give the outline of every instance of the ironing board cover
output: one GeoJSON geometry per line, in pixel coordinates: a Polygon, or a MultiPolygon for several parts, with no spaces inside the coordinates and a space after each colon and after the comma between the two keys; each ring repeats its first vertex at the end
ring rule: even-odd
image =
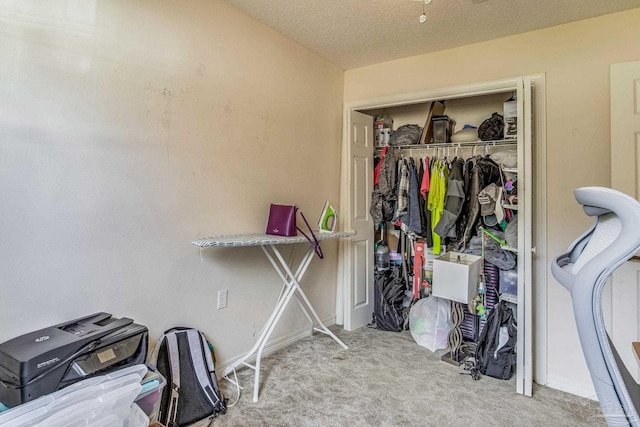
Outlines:
{"type": "MultiPolygon", "coordinates": [[[[200,239],[192,242],[195,245],[201,247],[233,247],[258,246],[280,244],[309,243],[305,236],[289,236],[291,237],[271,235],[262,233],[253,233],[251,234],[243,234],[219,235],[200,239]]],[[[356,232],[322,232],[314,230],[318,241],[335,238],[342,238],[354,236],[356,232]]]]}

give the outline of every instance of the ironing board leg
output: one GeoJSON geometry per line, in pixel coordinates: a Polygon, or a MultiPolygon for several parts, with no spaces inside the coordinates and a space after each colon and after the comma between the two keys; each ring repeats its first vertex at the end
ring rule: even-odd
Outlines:
{"type": "MultiPolygon", "coordinates": [[[[246,354],[224,370],[222,376],[225,377],[229,374],[236,368],[242,365],[249,367],[255,370],[257,368],[246,362],[249,360],[256,354],[262,345],[268,338],[272,326],[274,327],[281,314],[284,310],[288,301],[287,295],[292,292],[291,284],[287,282],[285,285],[285,290],[280,296],[273,311],[270,315],[260,333],[256,341],[250,350],[246,354]]],[[[263,250],[280,276],[283,277],[282,273],[278,269],[277,265],[264,246],[260,246],[263,250]]],[[[259,360],[257,359],[257,363],[259,366],[259,360]]]]}
{"type": "MultiPolygon", "coordinates": [[[[310,249],[301,260],[294,277],[299,281],[304,273],[302,270],[309,264],[310,260],[309,258],[313,258],[315,252],[310,249]]],[[[283,273],[280,268],[278,268],[276,263],[271,254],[263,246],[263,250],[265,254],[282,280],[285,288],[289,285],[289,276],[284,274],[283,273]]],[[[314,329],[314,324],[313,320],[306,309],[302,301],[297,293],[295,293],[296,299],[302,310],[305,315],[309,321],[311,326],[311,335],[313,335],[314,329]]]]}
{"type": "MultiPolygon", "coordinates": [[[[315,328],[315,330],[325,333],[331,337],[346,350],[348,348],[339,338],[328,329],[320,319],[315,310],[307,298],[299,284],[299,279],[293,276],[287,264],[278,251],[271,245],[280,262],[281,266],[292,279],[292,285],[299,296],[303,301],[317,322],[321,327],[321,329],[315,328]]],[[[309,264],[308,261],[301,272],[301,278],[304,274],[309,264]]]]}
{"type": "MultiPolygon", "coordinates": [[[[270,316],[252,349],[241,358],[223,372],[223,378],[231,373],[234,368],[243,365],[254,369],[254,386],[253,401],[258,402],[260,379],[260,375],[261,359],[263,351],[269,339],[292,296],[295,295],[303,311],[312,324],[313,328],[313,322],[308,312],[303,303],[305,301],[310,308],[308,300],[303,295],[304,301],[300,300],[300,296],[296,293],[301,291],[298,284],[304,275],[313,257],[313,251],[311,250],[303,257],[294,276],[280,253],[274,245],[269,245],[273,254],[275,254],[279,262],[276,261],[266,246],[260,246],[274,268],[285,284],[285,290],[281,295],[274,310],[270,316]],[[246,360],[250,360],[255,353],[255,366],[250,365],[246,360]]],[[[312,311],[316,319],[320,320],[314,310],[312,311]]],[[[325,329],[324,325],[320,322],[325,329]]]]}

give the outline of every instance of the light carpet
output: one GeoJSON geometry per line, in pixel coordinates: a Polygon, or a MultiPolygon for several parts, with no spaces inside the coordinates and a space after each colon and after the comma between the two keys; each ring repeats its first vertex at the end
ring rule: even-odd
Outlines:
{"type": "MultiPolygon", "coordinates": [[[[434,426],[460,425],[499,426],[601,426],[605,424],[597,402],[534,384],[533,398],[516,394],[515,376],[507,381],[483,376],[475,382],[463,369],[441,361],[440,357],[445,351],[432,352],[416,344],[408,332],[399,333],[380,331],[366,327],[350,332],[334,326],[332,330],[350,347],[345,351],[328,336],[317,333],[263,359],[262,363],[259,402],[253,404],[253,370],[246,368],[238,371],[238,379],[244,388],[238,403],[212,422],[212,426],[434,426]]],[[[236,388],[227,381],[222,379],[219,384],[225,396],[231,401],[235,400],[236,388]]],[[[199,427],[208,425],[208,420],[193,425],[199,427]]]]}

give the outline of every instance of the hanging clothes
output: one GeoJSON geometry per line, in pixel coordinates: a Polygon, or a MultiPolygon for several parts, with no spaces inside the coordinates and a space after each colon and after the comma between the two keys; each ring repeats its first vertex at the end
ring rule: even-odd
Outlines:
{"type": "Polygon", "coordinates": [[[451,237],[455,239],[457,234],[456,233],[455,225],[458,217],[460,215],[465,199],[464,178],[463,174],[465,161],[460,158],[456,158],[452,163],[447,186],[443,213],[434,230],[441,238],[451,237]]]}
{"type": "Polygon", "coordinates": [[[396,174],[395,161],[392,147],[387,153],[387,147],[385,147],[379,166],[375,175],[377,179],[377,186],[374,187],[370,209],[370,213],[376,226],[385,221],[390,221],[393,217],[396,198],[396,174]]]}
{"type": "Polygon", "coordinates": [[[398,162],[398,178],[396,192],[396,203],[395,212],[393,216],[393,222],[396,222],[407,213],[408,203],[409,175],[408,165],[403,157],[398,162]]]}
{"type": "MultiPolygon", "coordinates": [[[[430,180],[430,186],[428,207],[431,212],[432,228],[433,232],[444,210],[444,201],[446,193],[448,174],[448,167],[441,161],[437,159],[432,168],[432,172],[430,180]]],[[[432,236],[433,238],[433,255],[439,255],[441,251],[442,238],[438,234],[434,232],[432,236]]]]}
{"type": "Polygon", "coordinates": [[[401,229],[406,233],[413,237],[422,234],[422,224],[420,211],[419,194],[419,185],[417,177],[417,173],[415,163],[413,158],[405,159],[404,160],[408,173],[408,184],[406,193],[407,201],[406,214],[399,218],[402,222],[401,229]]]}
{"type": "Polygon", "coordinates": [[[481,159],[481,156],[476,155],[466,160],[464,170],[464,178],[465,198],[461,212],[456,223],[456,227],[458,235],[456,241],[460,239],[469,219],[469,210],[471,194],[470,188],[472,172],[478,160],[481,159]]]}
{"type": "Polygon", "coordinates": [[[427,227],[426,212],[424,208],[425,204],[425,200],[422,191],[422,184],[424,176],[424,163],[422,158],[417,160],[417,176],[419,188],[418,195],[418,208],[420,216],[422,229],[420,233],[419,233],[421,237],[426,238],[427,235],[430,234],[430,228],[427,227]]]}
{"type": "Polygon", "coordinates": [[[421,187],[420,191],[423,198],[422,203],[422,211],[424,215],[424,220],[423,224],[424,236],[427,240],[426,245],[427,249],[433,247],[433,242],[431,222],[431,213],[428,207],[428,199],[430,184],[430,175],[431,171],[430,166],[430,161],[429,157],[426,157],[421,160],[424,170],[423,176],[421,182],[421,187]]]}
{"type": "Polygon", "coordinates": [[[472,170],[470,182],[466,197],[468,202],[466,222],[462,230],[459,230],[459,234],[456,248],[460,251],[466,248],[472,236],[476,234],[476,228],[480,215],[480,206],[478,200],[478,194],[483,188],[492,183],[496,183],[499,187],[503,180],[501,176],[502,172],[498,164],[492,160],[487,156],[477,160],[472,170]]]}

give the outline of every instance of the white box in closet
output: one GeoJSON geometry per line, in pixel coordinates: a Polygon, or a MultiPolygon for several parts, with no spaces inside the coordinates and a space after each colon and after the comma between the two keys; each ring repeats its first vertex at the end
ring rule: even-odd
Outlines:
{"type": "Polygon", "coordinates": [[[479,256],[451,251],[435,259],[433,263],[433,273],[432,294],[438,297],[467,304],[477,295],[480,273],[480,265],[482,258],[479,256]]]}

